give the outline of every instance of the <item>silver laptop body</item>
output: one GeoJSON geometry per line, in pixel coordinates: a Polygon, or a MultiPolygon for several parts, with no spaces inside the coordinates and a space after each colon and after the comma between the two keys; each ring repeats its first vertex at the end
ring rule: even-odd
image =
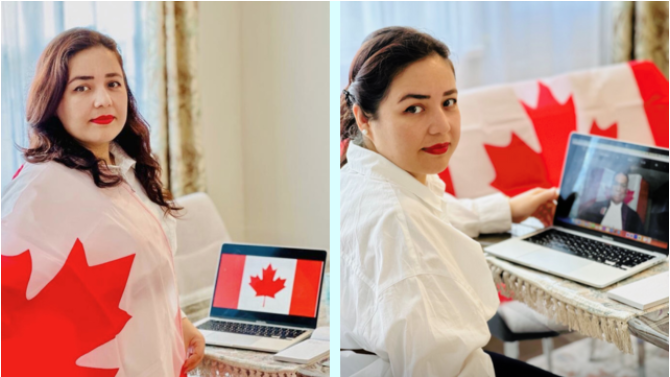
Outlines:
{"type": "MultiPolygon", "coordinates": [[[[316,327],[326,259],[326,251],[270,246],[225,243],[222,247],[210,310],[210,316],[199,321],[194,325],[201,331],[208,345],[245,349],[276,353],[309,337],[316,327]],[[270,310],[263,312],[251,310],[221,303],[222,293],[241,289],[238,287],[254,281],[249,279],[248,266],[252,258],[257,262],[267,260],[268,268],[272,271],[272,261],[280,258],[288,261],[296,260],[296,271],[300,270],[301,262],[307,261],[313,270],[308,281],[303,277],[300,282],[309,284],[309,289],[302,289],[292,296],[293,300],[307,300],[312,311],[308,314],[296,315],[289,313],[274,312],[270,310]],[[227,258],[242,258],[246,258],[247,262],[243,263],[243,271],[241,285],[229,284],[231,279],[225,277],[234,275],[235,268],[230,268],[231,263],[227,263],[227,258]]],[[[274,300],[272,296],[262,297],[250,297],[249,300],[274,300]]],[[[261,269],[256,277],[264,277],[261,269]]],[[[244,298],[237,299],[241,304],[244,298]]],[[[280,270],[275,265],[275,271],[280,270]]],[[[274,280],[280,278],[273,276],[274,280]]],[[[294,284],[298,278],[293,279],[294,284]]],[[[244,296],[240,292],[239,297],[244,296]]],[[[233,282],[240,278],[236,277],[233,282]]]]}
{"type": "Polygon", "coordinates": [[[666,260],[668,255],[668,149],[633,144],[611,139],[573,133],[570,138],[563,169],[559,199],[552,227],[486,247],[485,251],[497,257],[597,288],[603,288],[666,260]],[[638,190],[629,190],[632,184],[638,190]],[[624,201],[618,201],[623,195],[624,201]]]}

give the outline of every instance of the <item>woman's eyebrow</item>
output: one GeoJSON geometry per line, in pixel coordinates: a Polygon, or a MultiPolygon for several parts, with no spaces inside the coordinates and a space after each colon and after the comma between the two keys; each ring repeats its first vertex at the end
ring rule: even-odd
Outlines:
{"type": "MultiPolygon", "coordinates": [[[[398,103],[399,103],[409,98],[420,99],[431,99],[430,95],[415,94],[411,94],[411,93],[404,96],[400,99],[398,103]]],[[[443,96],[447,96],[449,95],[456,94],[458,90],[454,89],[451,89],[443,93],[443,96]]]]}
{"type": "MultiPolygon", "coordinates": [[[[69,80],[68,85],[74,81],[79,80],[84,80],[82,81],[90,80],[94,79],[94,76],[76,76],[69,80]]],[[[114,72],[115,73],[109,73],[105,75],[106,78],[113,77],[122,77],[122,75],[118,73],[114,72]]]]}
{"type": "Polygon", "coordinates": [[[410,98],[419,99],[429,99],[430,97],[429,95],[411,94],[407,94],[400,99],[398,103],[410,98]]]}

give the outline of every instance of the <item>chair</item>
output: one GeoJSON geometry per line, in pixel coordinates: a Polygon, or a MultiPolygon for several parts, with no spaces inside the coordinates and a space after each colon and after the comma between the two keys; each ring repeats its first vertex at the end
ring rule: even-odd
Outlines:
{"type": "Polygon", "coordinates": [[[177,250],[174,260],[181,305],[185,313],[192,318],[205,316],[211,298],[218,261],[222,244],[231,240],[224,224],[216,209],[214,204],[206,193],[193,193],[177,199],[177,204],[184,207],[183,216],[177,219],[177,250]]]}
{"type": "Polygon", "coordinates": [[[511,331],[501,316],[497,312],[488,322],[489,329],[492,335],[504,342],[504,355],[508,357],[517,359],[519,356],[519,341],[527,340],[542,339],[542,346],[543,352],[547,359],[548,372],[552,371],[551,353],[553,349],[553,338],[560,335],[560,333],[552,331],[524,333],[515,333],[511,331]]]}
{"type": "Polygon", "coordinates": [[[540,314],[525,304],[514,300],[505,299],[501,301],[501,305],[494,317],[491,318],[488,323],[489,329],[493,336],[503,341],[504,351],[505,356],[515,358],[519,358],[519,341],[528,340],[541,339],[543,352],[546,358],[548,370],[552,371],[552,366],[551,353],[553,350],[553,338],[563,333],[569,332],[569,328],[553,321],[540,314]]]}

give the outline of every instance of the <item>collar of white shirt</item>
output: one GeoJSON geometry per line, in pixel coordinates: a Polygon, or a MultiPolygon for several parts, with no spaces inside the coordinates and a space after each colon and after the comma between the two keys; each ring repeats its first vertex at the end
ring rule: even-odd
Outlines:
{"type": "Polygon", "coordinates": [[[429,205],[442,212],[447,202],[443,199],[445,189],[445,184],[436,174],[428,175],[426,181],[426,185],[424,185],[411,175],[381,155],[377,153],[351,143],[347,151],[347,166],[352,170],[364,176],[377,177],[408,191],[412,193],[429,205]]]}
{"type": "Polygon", "coordinates": [[[136,164],[136,161],[127,155],[127,153],[116,143],[112,142],[110,145],[110,152],[114,155],[115,165],[108,165],[108,167],[118,169],[122,175],[126,175],[130,169],[134,168],[136,164]]]}
{"type": "Polygon", "coordinates": [[[620,211],[622,207],[622,203],[624,202],[620,202],[617,204],[612,201],[610,201],[610,204],[609,209],[614,210],[618,210],[620,211]]]}

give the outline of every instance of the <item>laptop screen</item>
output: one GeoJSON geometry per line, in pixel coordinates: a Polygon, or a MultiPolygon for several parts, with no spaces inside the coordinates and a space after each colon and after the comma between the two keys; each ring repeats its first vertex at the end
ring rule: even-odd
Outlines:
{"type": "Polygon", "coordinates": [[[668,150],[627,143],[621,141],[572,133],[562,180],[559,199],[554,224],[586,232],[602,238],[614,240],[653,251],[668,253],[668,150]]]}
{"type": "Polygon", "coordinates": [[[239,319],[260,320],[275,324],[315,326],[318,313],[319,301],[326,255],[326,251],[297,249],[252,245],[224,244],[220,258],[211,311],[213,317],[231,317],[239,319]]]}

